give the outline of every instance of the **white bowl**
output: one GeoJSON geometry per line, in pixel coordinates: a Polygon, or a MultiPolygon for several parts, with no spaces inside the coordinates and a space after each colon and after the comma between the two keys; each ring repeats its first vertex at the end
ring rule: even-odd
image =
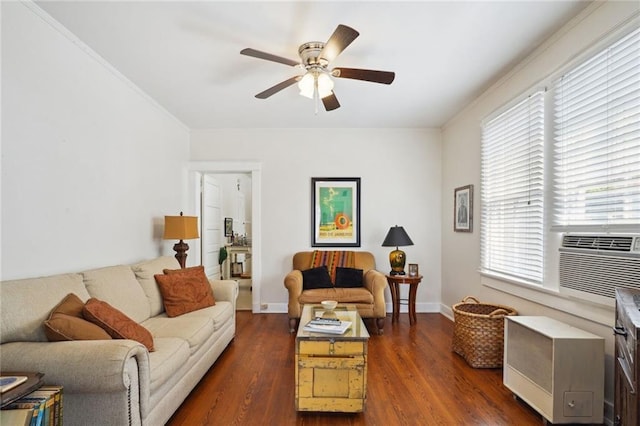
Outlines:
{"type": "Polygon", "coordinates": [[[337,301],[327,300],[323,301],[322,300],[321,304],[325,310],[330,311],[334,310],[338,303],[337,301]]]}

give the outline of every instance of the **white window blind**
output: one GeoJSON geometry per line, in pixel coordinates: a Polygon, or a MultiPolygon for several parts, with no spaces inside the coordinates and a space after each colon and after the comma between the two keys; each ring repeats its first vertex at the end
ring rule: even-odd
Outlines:
{"type": "Polygon", "coordinates": [[[483,124],[482,135],[481,163],[481,267],[484,272],[495,273],[537,284],[542,283],[543,271],[543,176],[544,120],[544,91],[538,91],[493,119],[483,124]]]}
{"type": "Polygon", "coordinates": [[[640,231],[640,30],[636,30],[614,44],[573,69],[554,84],[554,201],[552,229],[560,231],[591,230],[609,231],[624,230],[640,231]]]}

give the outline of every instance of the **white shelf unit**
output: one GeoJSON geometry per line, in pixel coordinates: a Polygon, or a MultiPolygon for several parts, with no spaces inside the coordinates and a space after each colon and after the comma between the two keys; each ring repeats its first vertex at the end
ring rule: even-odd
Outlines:
{"type": "Polygon", "coordinates": [[[599,424],[603,422],[604,404],[604,338],[547,317],[539,316],[505,316],[504,360],[503,381],[507,388],[537,411],[548,421],[555,424],[569,423],[588,424],[599,424]]]}

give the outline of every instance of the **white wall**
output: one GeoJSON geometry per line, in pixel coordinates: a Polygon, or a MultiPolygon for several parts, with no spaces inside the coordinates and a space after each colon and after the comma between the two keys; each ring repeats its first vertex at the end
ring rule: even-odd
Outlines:
{"type": "Polygon", "coordinates": [[[575,326],[605,337],[607,358],[606,398],[610,403],[613,399],[613,337],[610,326],[614,323],[613,309],[603,309],[573,301],[561,300],[552,294],[537,294],[540,303],[535,303],[520,297],[505,293],[482,285],[479,272],[480,256],[480,159],[481,121],[492,112],[521,94],[557,70],[639,11],[640,5],[636,2],[605,2],[590,6],[532,55],[465,109],[443,129],[443,154],[442,211],[444,225],[442,229],[442,300],[445,311],[468,295],[478,296],[482,300],[511,306],[517,309],[521,315],[544,315],[553,317],[575,326]],[[454,233],[451,226],[454,188],[471,183],[475,186],[474,219],[474,232],[470,234],[454,233]],[[604,311],[607,324],[583,318],[596,311],[604,311]],[[577,312],[584,312],[584,316],[574,316],[563,311],[570,310],[577,312]],[[556,310],[546,305],[564,306],[556,310]]]}
{"type": "Polygon", "coordinates": [[[178,214],[184,201],[189,131],[93,54],[64,29],[33,4],[2,1],[2,279],[29,277],[135,261],[163,254],[173,254],[172,243],[160,240],[164,214],[178,214]]]}
{"type": "Polygon", "coordinates": [[[417,310],[438,310],[440,298],[440,213],[441,159],[440,132],[436,130],[412,129],[221,129],[193,131],[191,139],[191,160],[196,161],[235,161],[242,160],[260,162],[262,166],[261,210],[262,218],[262,261],[261,302],[269,304],[269,311],[286,311],[287,294],[283,284],[284,277],[291,269],[292,256],[296,251],[312,250],[311,243],[311,177],[361,177],[361,247],[353,249],[373,252],[379,270],[385,272],[389,269],[388,254],[391,249],[380,246],[389,228],[396,224],[404,226],[415,245],[404,248],[408,263],[418,263],[425,278],[419,288],[417,310]]]}

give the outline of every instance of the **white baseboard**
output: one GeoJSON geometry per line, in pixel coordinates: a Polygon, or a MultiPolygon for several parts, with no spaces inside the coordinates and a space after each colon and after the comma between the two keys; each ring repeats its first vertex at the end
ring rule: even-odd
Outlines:
{"type": "Polygon", "coordinates": [[[452,310],[451,307],[443,304],[440,304],[440,313],[447,317],[448,318],[452,321],[454,321],[454,315],[452,310]]]}

